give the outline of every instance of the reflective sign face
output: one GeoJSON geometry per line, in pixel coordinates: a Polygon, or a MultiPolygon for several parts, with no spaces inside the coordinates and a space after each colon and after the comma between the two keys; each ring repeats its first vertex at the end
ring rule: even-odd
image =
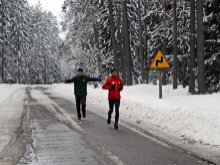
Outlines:
{"type": "Polygon", "coordinates": [[[172,67],[170,65],[167,61],[165,57],[162,52],[162,51],[159,50],[153,60],[153,61],[150,66],[151,69],[164,69],[172,67]]]}

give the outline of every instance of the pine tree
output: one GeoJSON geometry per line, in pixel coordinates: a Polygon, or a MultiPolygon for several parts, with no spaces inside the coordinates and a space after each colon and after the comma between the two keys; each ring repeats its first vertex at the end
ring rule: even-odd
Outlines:
{"type": "Polygon", "coordinates": [[[142,17],[141,2],[141,0],[138,0],[138,23],[139,27],[138,25],[139,29],[139,53],[141,66],[140,71],[141,69],[141,75],[142,83],[145,79],[145,68],[144,55],[143,40],[143,32],[142,17]]]}
{"type": "Polygon", "coordinates": [[[195,75],[194,71],[195,67],[195,57],[196,49],[195,51],[196,44],[195,37],[196,33],[195,28],[195,0],[191,0],[190,5],[190,65],[189,69],[190,67],[190,71],[189,88],[189,92],[193,94],[195,93],[195,75]]]}
{"type": "Polygon", "coordinates": [[[127,70],[126,71],[127,85],[132,85],[132,70],[131,66],[132,68],[131,53],[130,41],[129,28],[129,24],[127,6],[127,1],[125,0],[126,1],[122,1],[122,7],[123,23],[123,27],[122,25],[124,32],[123,30],[124,36],[124,41],[123,45],[124,44],[123,48],[125,49],[126,57],[127,70]]]}
{"type": "Polygon", "coordinates": [[[113,4],[111,0],[108,1],[109,17],[110,24],[111,38],[111,42],[113,53],[114,64],[114,68],[118,70],[118,62],[117,51],[115,35],[115,24],[114,17],[113,12],[114,14],[113,4]]]}
{"type": "Polygon", "coordinates": [[[177,84],[178,86],[177,82],[178,66],[178,61],[177,57],[178,53],[177,48],[177,18],[176,7],[177,3],[176,5],[176,0],[174,0],[173,3],[173,52],[174,56],[173,65],[173,89],[177,89],[177,84]]]}
{"type": "Polygon", "coordinates": [[[204,23],[205,45],[205,68],[206,84],[207,90],[209,93],[216,92],[220,90],[220,68],[219,70],[220,62],[220,15],[219,11],[220,7],[220,2],[217,0],[212,0],[214,1],[209,1],[205,2],[204,6],[205,10],[204,23]]]}
{"type": "Polygon", "coordinates": [[[204,37],[203,20],[203,0],[197,0],[197,49],[198,67],[198,93],[200,94],[204,94],[206,92],[205,81],[205,69],[204,52],[204,37]]]}

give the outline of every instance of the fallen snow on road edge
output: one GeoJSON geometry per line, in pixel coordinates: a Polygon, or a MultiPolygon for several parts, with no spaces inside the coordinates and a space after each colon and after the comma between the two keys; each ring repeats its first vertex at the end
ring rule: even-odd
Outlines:
{"type": "Polygon", "coordinates": [[[5,84],[1,85],[0,86],[1,95],[0,100],[0,157],[3,156],[5,150],[15,141],[17,136],[19,132],[19,128],[20,128],[22,124],[23,108],[24,101],[25,97],[25,86],[21,85],[3,85],[5,84]]]}

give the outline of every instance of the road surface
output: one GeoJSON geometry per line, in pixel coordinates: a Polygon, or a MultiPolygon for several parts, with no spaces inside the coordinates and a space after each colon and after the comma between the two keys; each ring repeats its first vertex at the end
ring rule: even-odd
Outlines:
{"type": "Polygon", "coordinates": [[[122,165],[124,164],[129,165],[196,165],[209,164],[209,163],[180,150],[176,148],[155,140],[140,135],[121,125],[119,125],[119,130],[114,130],[113,125],[107,125],[105,119],[91,112],[87,111],[87,118],[83,119],[81,123],[77,121],[75,105],[73,103],[58,97],[54,97],[51,93],[49,93],[46,87],[26,87],[26,93],[27,97],[25,102],[21,128],[15,142],[0,156],[0,164],[11,165],[15,164],[20,165],[26,164],[35,165],[105,165],[111,164],[122,165]]]}

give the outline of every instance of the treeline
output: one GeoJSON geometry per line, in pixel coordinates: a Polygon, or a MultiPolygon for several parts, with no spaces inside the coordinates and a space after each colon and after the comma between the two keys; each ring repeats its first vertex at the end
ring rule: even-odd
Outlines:
{"type": "Polygon", "coordinates": [[[59,37],[59,31],[56,17],[52,13],[44,11],[40,3],[35,6],[29,6],[26,0],[0,0],[0,69],[0,82],[5,83],[39,84],[43,83],[46,84],[60,81],[60,77],[59,54],[60,54],[59,47],[61,44],[61,40],[59,37]]]}
{"type": "Polygon", "coordinates": [[[68,61],[74,60],[76,67],[80,66],[86,68],[87,72],[98,74],[107,75],[112,67],[118,69],[126,84],[129,85],[140,83],[149,83],[158,76],[156,71],[149,70],[149,66],[157,50],[161,49],[171,64],[173,68],[163,72],[163,85],[172,83],[175,90],[180,83],[184,86],[189,85],[189,93],[202,93],[220,91],[220,23],[220,0],[196,0],[175,0],[171,1],[165,0],[89,0],[85,1],[77,0],[65,0],[63,7],[65,15],[62,25],[63,29],[68,32],[63,47],[66,47],[61,51],[67,51],[67,57],[68,61]]]}

